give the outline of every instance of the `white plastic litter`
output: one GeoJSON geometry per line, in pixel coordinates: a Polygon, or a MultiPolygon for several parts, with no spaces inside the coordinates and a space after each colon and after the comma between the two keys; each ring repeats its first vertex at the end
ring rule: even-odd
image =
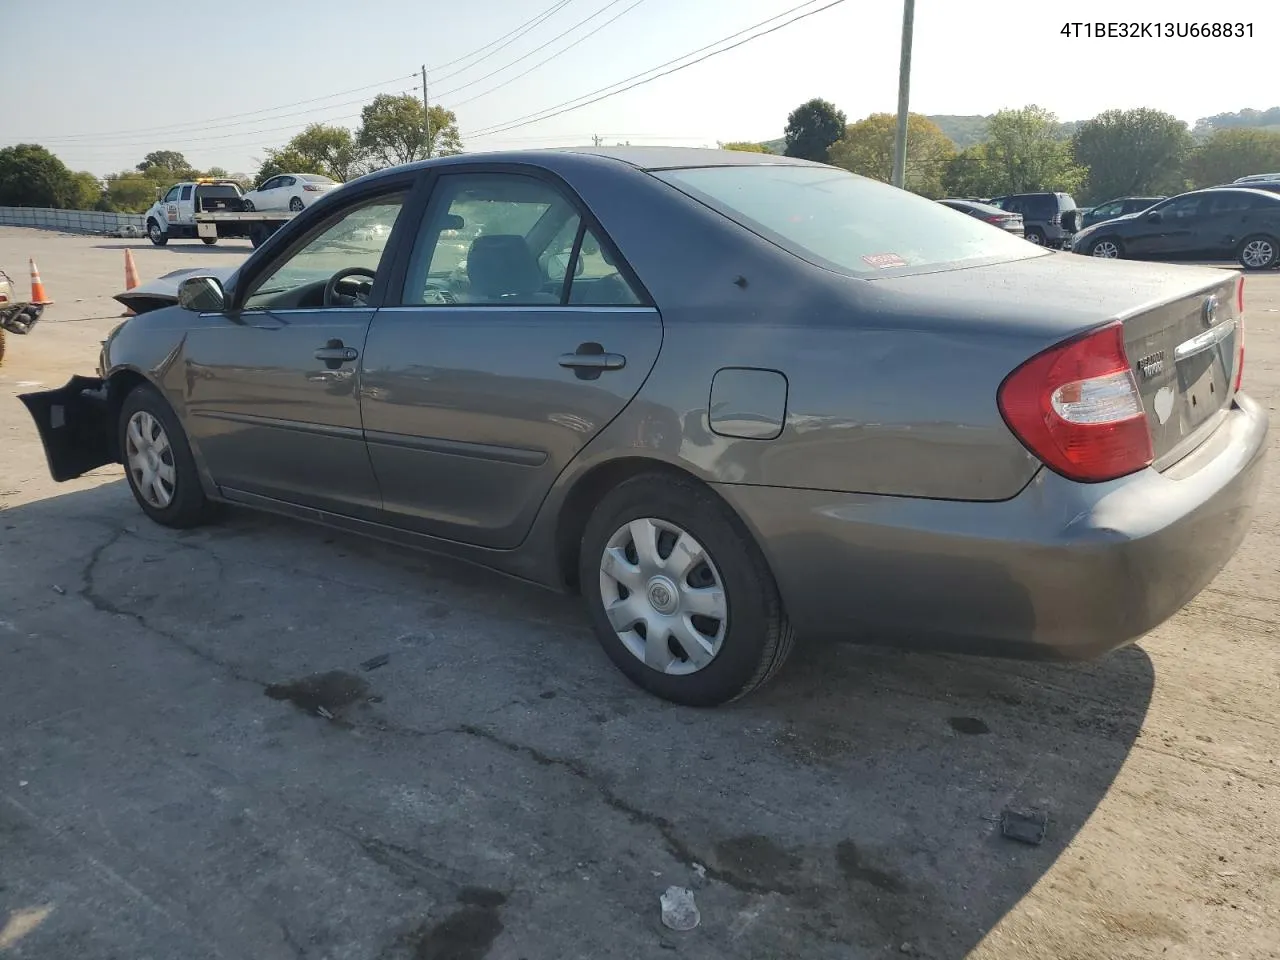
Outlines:
{"type": "Polygon", "coordinates": [[[671,885],[661,896],[662,921],[665,926],[676,931],[688,931],[697,927],[700,921],[700,915],[696,905],[693,892],[686,888],[671,885]]]}

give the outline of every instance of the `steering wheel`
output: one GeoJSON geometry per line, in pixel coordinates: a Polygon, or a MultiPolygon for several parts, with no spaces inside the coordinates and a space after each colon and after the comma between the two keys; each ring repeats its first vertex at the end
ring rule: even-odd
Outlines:
{"type": "Polygon", "coordinates": [[[336,306],[358,306],[363,305],[362,296],[367,297],[372,288],[372,282],[376,276],[373,270],[363,267],[350,267],[340,270],[332,275],[326,283],[323,293],[323,303],[325,307],[336,306]],[[337,292],[337,287],[343,281],[354,276],[360,276],[367,277],[369,282],[356,285],[357,292],[353,295],[342,294],[337,292]]]}

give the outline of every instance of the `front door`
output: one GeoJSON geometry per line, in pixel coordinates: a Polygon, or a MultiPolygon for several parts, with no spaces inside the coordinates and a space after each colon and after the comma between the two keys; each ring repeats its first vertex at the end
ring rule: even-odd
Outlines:
{"type": "Polygon", "coordinates": [[[383,307],[372,324],[362,363],[363,418],[369,449],[391,523],[435,536],[496,548],[512,548],[523,539],[554,480],[585,445],[627,405],[643,383],[657,357],[662,337],[661,318],[602,231],[563,187],[539,176],[502,172],[466,172],[439,176],[407,264],[400,305],[383,307]]]}
{"type": "Polygon", "coordinates": [[[404,203],[410,181],[400,180],[371,192],[360,192],[269,262],[248,265],[249,274],[239,280],[230,312],[210,315],[188,335],[181,361],[185,364],[188,424],[214,479],[231,496],[246,494],[358,517],[377,516],[382,502],[363,441],[358,392],[359,360],[382,286],[384,254],[404,203]]]}
{"type": "Polygon", "coordinates": [[[1127,244],[1131,253],[1144,256],[1171,257],[1184,256],[1194,251],[1205,220],[1205,200],[1203,194],[1188,194],[1169,201],[1151,212],[1160,214],[1157,222],[1150,222],[1150,213],[1139,218],[1141,233],[1127,244]]]}
{"type": "Polygon", "coordinates": [[[178,203],[178,217],[177,222],[182,225],[187,226],[194,224],[195,203],[194,194],[195,190],[193,184],[186,184],[181,187],[178,203]]]}

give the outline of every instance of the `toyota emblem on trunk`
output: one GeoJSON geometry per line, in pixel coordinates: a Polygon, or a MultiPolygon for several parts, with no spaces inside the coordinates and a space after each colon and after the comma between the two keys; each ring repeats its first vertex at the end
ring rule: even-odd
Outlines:
{"type": "Polygon", "coordinates": [[[1218,321],[1218,300],[1216,296],[1211,295],[1204,301],[1202,316],[1203,322],[1205,327],[1211,327],[1218,321]]]}

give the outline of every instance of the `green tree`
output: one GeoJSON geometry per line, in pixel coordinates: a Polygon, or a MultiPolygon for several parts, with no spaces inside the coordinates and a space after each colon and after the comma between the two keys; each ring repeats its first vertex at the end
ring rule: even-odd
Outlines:
{"type": "Polygon", "coordinates": [[[147,172],[153,169],[167,172],[168,177],[174,179],[182,179],[183,175],[193,171],[191,166],[180,152],[168,150],[159,150],[148,153],[135,169],[140,172],[147,172]]]}
{"type": "Polygon", "coordinates": [[[1192,152],[1186,166],[1186,172],[1197,187],[1223,184],[1245,175],[1280,171],[1280,133],[1246,128],[1229,128],[1215,132],[1192,152]]]}
{"type": "MultiPolygon", "coordinates": [[[[858,174],[887,182],[892,180],[897,117],[888,113],[877,113],[848,126],[842,138],[829,148],[829,162],[858,174]]],[[[906,189],[933,198],[941,197],[944,193],[943,178],[950,162],[956,155],[955,146],[939,127],[923,115],[909,113],[907,137],[906,189]]]]}
{"type": "Polygon", "coordinates": [[[113,212],[132,213],[143,213],[155,202],[157,193],[168,181],[157,181],[135,171],[125,171],[120,173],[108,174],[105,179],[105,188],[98,208],[113,212]]]}
{"type": "Polygon", "coordinates": [[[362,110],[360,126],[356,136],[356,143],[372,163],[379,166],[392,166],[434,156],[444,156],[462,153],[462,146],[455,114],[437,105],[430,108],[430,142],[426,133],[426,112],[420,100],[413,96],[380,94],[362,110]]]}
{"type": "Polygon", "coordinates": [[[718,144],[720,149],[740,152],[763,153],[769,153],[761,143],[753,142],[723,142],[718,144]]]}
{"type": "Polygon", "coordinates": [[[72,208],[79,210],[91,210],[96,209],[104,194],[102,182],[92,173],[82,171],[73,174],[72,179],[74,190],[72,208]]]}
{"type": "Polygon", "coordinates": [[[983,143],[964,148],[949,164],[942,178],[944,194],[954,197],[990,197],[1007,191],[1006,184],[991,159],[987,145],[983,143]]]}
{"type": "Polygon", "coordinates": [[[1088,197],[1097,202],[1124,195],[1178,192],[1181,186],[1183,164],[1191,150],[1193,141],[1186,124],[1172,115],[1148,108],[1107,111],[1082,124],[1073,137],[1072,150],[1076,162],[1088,170],[1086,184],[1088,197]]]}
{"type": "Polygon", "coordinates": [[[821,162],[827,162],[829,147],[844,134],[846,123],[846,115],[828,101],[815,97],[798,107],[789,115],[785,131],[785,156],[821,162]]]}
{"type": "Polygon", "coordinates": [[[67,208],[74,206],[77,190],[73,175],[61,160],[43,146],[32,144],[20,144],[0,150],[0,206],[13,206],[67,208]]]}
{"type": "Polygon", "coordinates": [[[988,130],[987,155],[997,182],[1003,188],[998,192],[1016,192],[1045,190],[1072,192],[1078,190],[1083,183],[1086,171],[1074,163],[1069,141],[1060,138],[1058,118],[1050,111],[1035,105],[1030,105],[1024,108],[998,111],[990,120],[988,130]]]}
{"type": "Polygon", "coordinates": [[[362,172],[360,152],[350,131],[341,127],[313,123],[294,137],[282,148],[268,150],[266,158],[258,170],[256,182],[260,183],[280,173],[310,173],[329,176],[341,182],[356,178],[362,172]]]}

